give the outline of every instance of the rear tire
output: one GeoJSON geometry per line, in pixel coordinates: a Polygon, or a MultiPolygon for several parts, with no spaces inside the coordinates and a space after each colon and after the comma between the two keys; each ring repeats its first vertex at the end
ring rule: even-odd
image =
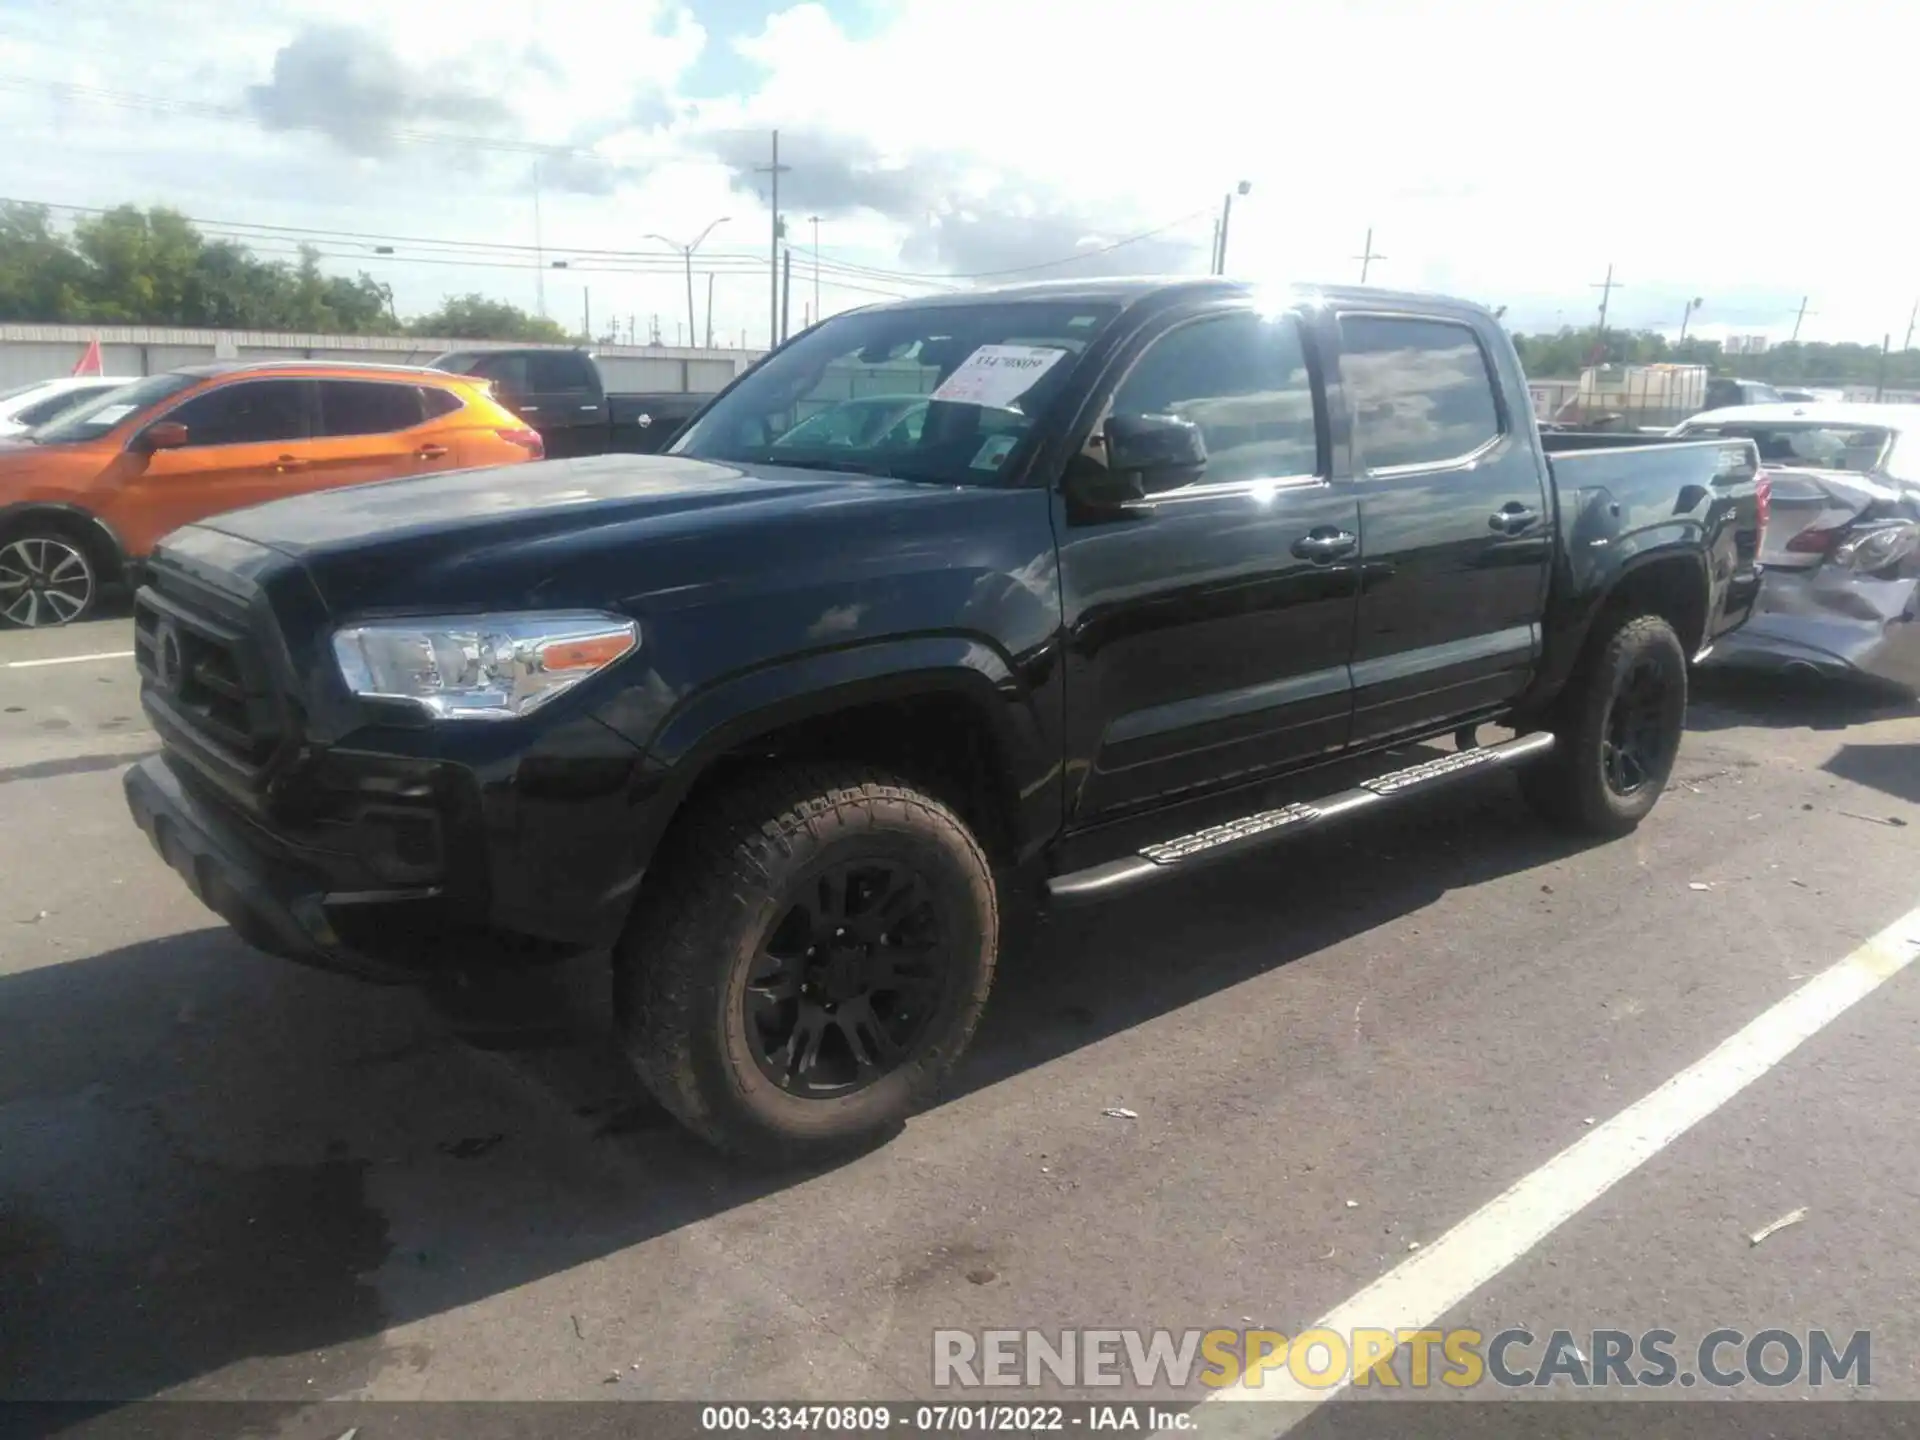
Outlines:
{"type": "Polygon", "coordinates": [[[1684,729],[1688,674],[1687,656],[1669,622],[1657,616],[1620,617],[1609,630],[1596,635],[1554,709],[1550,725],[1557,738],[1548,758],[1519,772],[1523,792],[1535,810],[1552,823],[1578,833],[1611,838],[1631,832],[1654,807],[1671,774],[1684,729]]]}
{"type": "Polygon", "coordinates": [[[704,799],[650,877],[616,954],[615,999],[623,1045],[639,1076],[663,1106],[703,1139],[731,1154],[781,1163],[815,1159],[863,1147],[898,1130],[934,1094],[971,1039],[990,989],[1000,933],[995,885],[988,859],[960,819],[942,802],[895,778],[858,767],[790,767],[746,779],[704,799]]]}
{"type": "Polygon", "coordinates": [[[98,606],[102,584],[102,568],[84,540],[61,530],[28,523],[28,528],[0,534],[0,624],[26,629],[51,628],[84,620],[98,606]]]}

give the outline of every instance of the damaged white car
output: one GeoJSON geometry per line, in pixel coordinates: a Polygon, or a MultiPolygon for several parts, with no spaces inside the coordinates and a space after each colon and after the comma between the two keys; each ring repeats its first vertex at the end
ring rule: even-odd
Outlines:
{"type": "Polygon", "coordinates": [[[1678,427],[1674,434],[1752,438],[1771,482],[1771,514],[1760,555],[1765,574],[1755,612],[1745,627],[1719,642],[1711,663],[1749,668],[1857,675],[1920,694],[1920,406],[1816,403],[1749,406],[1702,413],[1678,427]]]}

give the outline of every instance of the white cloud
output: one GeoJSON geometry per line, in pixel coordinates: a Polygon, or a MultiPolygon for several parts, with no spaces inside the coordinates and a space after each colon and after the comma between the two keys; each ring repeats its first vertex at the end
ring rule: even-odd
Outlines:
{"type": "MultiPolygon", "coordinates": [[[[1178,222],[1162,244],[1117,250],[1108,262],[1202,263],[1219,197],[1241,178],[1253,185],[1232,218],[1232,268],[1268,278],[1352,279],[1366,228],[1374,227],[1375,282],[1461,291],[1535,325],[1588,320],[1607,264],[1616,266],[1613,322],[1677,325],[1682,296],[1707,298],[1693,326],[1784,335],[1805,293],[1808,338],[1900,338],[1915,286],[1904,192],[1873,153],[1905,136],[1907,49],[1893,9],[1869,0],[1574,4],[1144,0],[1125,7],[1078,0],[901,0],[852,28],[818,2],[778,11],[754,34],[708,33],[700,2],[551,0],[535,10],[478,0],[253,0],[35,0],[0,17],[0,72],[238,109],[300,36],[327,24],[377,39],[411,83],[393,126],[453,129],[459,105],[420,105],[423,96],[477,97],[473,134],[578,148],[542,185],[542,233],[550,250],[643,249],[648,232],[689,238],[719,214],[733,217],[708,244],[743,267],[766,254],[767,213],[752,176],[711,162],[729,130],[753,136],[734,156],[744,168],[766,129],[781,128],[798,273],[806,277],[810,203],[829,215],[821,238],[835,258],[883,269],[1003,268],[1178,222]],[[751,88],[691,108],[681,88],[707,45],[732,47],[751,88]],[[1799,99],[1840,91],[1846,134],[1798,119],[1799,99]]],[[[372,160],[310,131],[282,132],[188,108],[172,114],[0,89],[0,122],[55,130],[58,146],[15,156],[8,192],[76,204],[172,202],[198,217],[530,244],[533,240],[531,161],[507,150],[405,143],[372,160]]],[[[571,314],[590,283],[601,315],[682,316],[684,278],[570,271],[547,277],[552,308],[571,314]]],[[[530,272],[429,266],[399,255],[383,262],[404,307],[423,308],[450,289],[482,288],[531,304],[530,272]]],[[[766,275],[737,271],[716,283],[721,330],[766,329],[766,275]]],[[[830,309],[874,297],[827,281],[830,309]]],[[[796,285],[795,321],[812,287],[796,285]]]]}

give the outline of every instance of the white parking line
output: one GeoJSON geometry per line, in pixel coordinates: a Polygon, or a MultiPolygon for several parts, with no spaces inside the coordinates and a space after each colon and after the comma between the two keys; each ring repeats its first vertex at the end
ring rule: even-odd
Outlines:
{"type": "MultiPolygon", "coordinates": [[[[1358,1328],[1422,1329],[1433,1325],[1619,1181],[1786,1058],[1794,1049],[1920,957],[1920,907],[1915,908],[1766,1011],[1701,1059],[1583,1137],[1316,1323],[1344,1338],[1358,1328]]],[[[1266,1372],[1259,1388],[1241,1384],[1213,1395],[1194,1411],[1195,1433],[1208,1437],[1276,1437],[1291,1429],[1348,1384],[1347,1378],[1321,1389],[1300,1384],[1284,1366],[1266,1372]],[[1289,1402],[1279,1411],[1235,1401],[1289,1402]]]]}
{"type": "Polygon", "coordinates": [[[96,661],[132,658],[135,652],[129,651],[107,652],[6,662],[2,668],[13,669],[31,668],[96,661]]]}

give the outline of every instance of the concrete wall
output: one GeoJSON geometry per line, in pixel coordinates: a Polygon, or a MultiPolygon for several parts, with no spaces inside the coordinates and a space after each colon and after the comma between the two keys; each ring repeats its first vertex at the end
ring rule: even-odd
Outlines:
{"type": "MultiPolygon", "coordinates": [[[[217,360],[309,359],[421,364],[446,350],[490,348],[489,343],[426,338],[197,330],[179,328],[0,324],[0,391],[37,380],[69,375],[92,339],[100,340],[104,373],[134,377],[217,360]]],[[[760,352],[689,347],[605,345],[592,347],[611,390],[709,393],[720,388],[754,361],[760,352]]]]}

